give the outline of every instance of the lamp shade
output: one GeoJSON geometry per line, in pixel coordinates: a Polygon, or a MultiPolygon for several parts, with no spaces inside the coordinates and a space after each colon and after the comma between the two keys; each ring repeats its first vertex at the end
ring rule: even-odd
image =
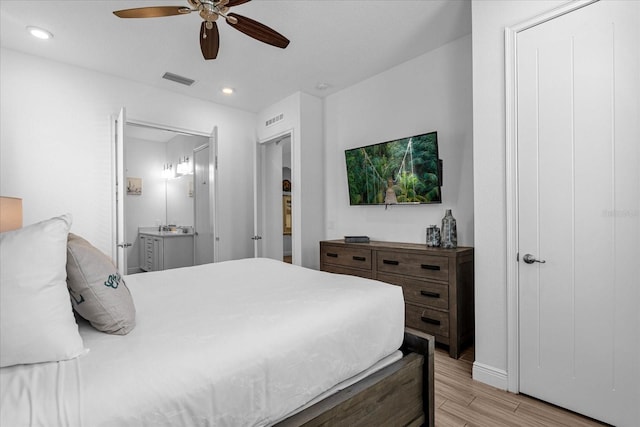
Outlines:
{"type": "Polygon", "coordinates": [[[9,197],[0,197],[0,232],[11,231],[22,227],[22,199],[9,197]]]}

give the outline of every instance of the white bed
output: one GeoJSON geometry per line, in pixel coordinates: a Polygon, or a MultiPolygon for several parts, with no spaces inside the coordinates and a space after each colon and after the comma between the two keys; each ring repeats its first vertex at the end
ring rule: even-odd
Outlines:
{"type": "Polygon", "coordinates": [[[101,333],[79,320],[81,336],[88,353],[70,361],[14,366],[0,369],[0,425],[16,427],[24,425],[143,426],[269,426],[285,418],[327,391],[367,370],[376,369],[401,357],[398,352],[404,337],[404,306],[401,288],[370,280],[315,271],[266,259],[247,259],[165,271],[125,276],[136,306],[136,328],[126,336],[101,333]]]}

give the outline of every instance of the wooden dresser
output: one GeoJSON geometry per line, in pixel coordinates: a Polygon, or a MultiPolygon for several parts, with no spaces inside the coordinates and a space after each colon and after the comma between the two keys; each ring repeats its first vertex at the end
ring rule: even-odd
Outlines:
{"type": "Polygon", "coordinates": [[[422,244],[383,242],[373,241],[369,243],[346,243],[342,240],[320,241],[320,268],[324,271],[336,273],[354,275],[378,280],[402,287],[405,301],[405,325],[435,336],[436,342],[447,345],[451,357],[458,358],[463,348],[474,341],[474,254],[472,247],[460,247],[456,249],[432,248],[422,244]]]}

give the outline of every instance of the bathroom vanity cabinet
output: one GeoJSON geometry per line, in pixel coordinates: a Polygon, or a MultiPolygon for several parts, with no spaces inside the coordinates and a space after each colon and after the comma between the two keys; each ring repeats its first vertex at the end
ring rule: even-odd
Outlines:
{"type": "Polygon", "coordinates": [[[144,271],[156,271],[188,266],[194,265],[194,238],[193,233],[182,233],[150,231],[149,232],[139,232],[140,254],[140,268],[144,271]]]}

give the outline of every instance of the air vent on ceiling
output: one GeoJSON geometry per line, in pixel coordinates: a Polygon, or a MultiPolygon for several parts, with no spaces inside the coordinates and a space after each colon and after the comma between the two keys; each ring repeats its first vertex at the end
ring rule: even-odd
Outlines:
{"type": "Polygon", "coordinates": [[[284,115],[285,114],[281,113],[277,115],[267,120],[266,119],[265,126],[267,127],[271,126],[283,120],[284,119],[284,115]]]}
{"type": "Polygon", "coordinates": [[[172,81],[188,86],[191,86],[195,81],[195,80],[182,76],[168,72],[165,72],[165,73],[162,78],[172,81]]]}

